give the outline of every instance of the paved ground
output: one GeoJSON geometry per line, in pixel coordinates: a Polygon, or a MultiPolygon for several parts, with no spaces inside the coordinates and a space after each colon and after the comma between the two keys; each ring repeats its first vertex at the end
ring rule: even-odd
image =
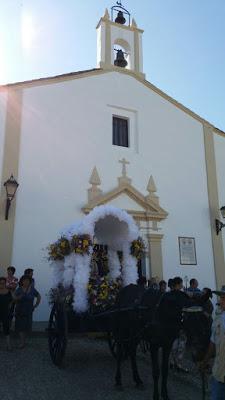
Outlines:
{"type": "MultiPolygon", "coordinates": [[[[71,338],[69,341],[64,367],[60,370],[52,364],[48,353],[47,338],[43,337],[35,337],[31,339],[27,348],[23,350],[16,349],[16,342],[14,343],[14,348],[12,352],[7,352],[4,348],[4,342],[2,336],[0,339],[0,375],[1,379],[0,392],[0,400],[101,400],[105,399],[110,400],[152,400],[152,392],[151,367],[149,357],[141,355],[138,357],[141,376],[145,384],[144,390],[140,391],[135,388],[131,378],[129,362],[125,362],[123,369],[124,392],[118,392],[114,387],[114,381],[115,363],[108,349],[108,344],[101,339],[82,337],[71,338]]],[[[191,374],[183,375],[176,373],[170,374],[169,383],[169,389],[171,396],[171,400],[201,400],[201,395],[200,384],[197,377],[196,371],[191,374]]]]}

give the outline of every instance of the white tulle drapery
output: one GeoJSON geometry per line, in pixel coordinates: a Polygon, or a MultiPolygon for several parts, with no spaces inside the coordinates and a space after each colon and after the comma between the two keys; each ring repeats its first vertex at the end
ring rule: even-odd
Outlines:
{"type": "Polygon", "coordinates": [[[136,284],[138,279],[137,263],[137,259],[133,256],[130,253],[130,244],[128,243],[124,243],[123,248],[123,259],[122,272],[122,276],[123,286],[126,286],[130,284],[136,284]]]}
{"type": "Polygon", "coordinates": [[[64,271],[63,282],[65,287],[68,287],[73,284],[74,273],[75,267],[76,257],[75,253],[71,253],[71,254],[65,257],[64,266],[64,271]]]}
{"type": "Polygon", "coordinates": [[[73,283],[75,296],[74,297],[74,302],[73,306],[76,311],[76,312],[81,313],[87,311],[88,307],[88,285],[91,269],[91,261],[92,251],[90,251],[89,255],[84,255],[76,254],[75,257],[76,258],[75,265],[75,270],[73,283]]]}
{"type": "MultiPolygon", "coordinates": [[[[93,242],[94,238],[97,238],[98,243],[103,244],[108,246],[108,261],[110,278],[114,280],[121,276],[121,268],[117,252],[122,250],[123,254],[122,281],[124,286],[132,283],[136,283],[138,278],[137,265],[137,259],[130,254],[130,249],[132,241],[138,239],[138,228],[131,216],[125,211],[110,205],[103,205],[95,208],[78,223],[74,223],[62,231],[61,234],[70,240],[73,235],[89,234],[93,242]]],[[[88,308],[88,285],[91,269],[91,260],[93,248],[89,247],[89,254],[84,255],[73,253],[65,257],[65,261],[58,261],[54,262],[53,271],[53,287],[57,287],[58,283],[63,283],[65,287],[73,285],[74,289],[74,310],[77,312],[85,312],[88,308]]]]}

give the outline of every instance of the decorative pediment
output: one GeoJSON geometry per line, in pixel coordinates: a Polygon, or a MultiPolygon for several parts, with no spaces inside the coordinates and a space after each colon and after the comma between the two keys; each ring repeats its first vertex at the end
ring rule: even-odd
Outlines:
{"type": "Polygon", "coordinates": [[[90,179],[89,182],[92,186],[88,190],[88,203],[81,209],[85,214],[89,213],[94,207],[106,204],[109,204],[124,209],[136,219],[146,221],[146,220],[161,221],[165,219],[168,214],[159,204],[159,197],[155,194],[157,190],[155,183],[152,176],[150,178],[147,187],[149,193],[146,197],[134,187],[131,180],[127,175],[126,166],[129,164],[124,158],[118,162],[122,163],[122,175],[118,179],[118,185],[109,192],[104,193],[96,186],[100,186],[101,181],[97,170],[95,166],[90,179]]]}

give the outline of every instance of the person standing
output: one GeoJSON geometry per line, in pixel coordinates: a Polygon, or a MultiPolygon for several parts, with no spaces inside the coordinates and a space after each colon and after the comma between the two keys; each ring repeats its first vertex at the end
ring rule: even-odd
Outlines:
{"type": "MultiPolygon", "coordinates": [[[[15,273],[16,271],[15,267],[11,266],[10,265],[7,269],[6,286],[6,287],[11,293],[12,294],[16,289],[18,285],[18,278],[15,277],[15,273]]],[[[12,302],[10,308],[9,313],[10,329],[11,327],[11,326],[14,314],[15,304],[16,303],[12,302]]]]}
{"type": "Polygon", "coordinates": [[[0,277],[0,322],[2,323],[3,331],[4,334],[6,338],[7,350],[11,350],[10,335],[10,317],[9,319],[10,308],[12,301],[12,295],[10,291],[6,286],[6,278],[4,277],[0,277]]]}
{"type": "Polygon", "coordinates": [[[209,322],[212,326],[212,320],[213,322],[212,316],[214,309],[214,307],[212,301],[209,299],[212,298],[212,293],[210,288],[205,287],[204,289],[203,287],[202,293],[205,294],[209,292],[210,291],[211,293],[208,300],[202,305],[204,313],[207,317],[209,320],[209,322]]]}
{"type": "Polygon", "coordinates": [[[192,278],[190,281],[190,285],[188,289],[187,290],[187,294],[193,296],[195,294],[201,294],[201,292],[199,288],[198,287],[199,283],[198,282],[195,278],[192,278]]]}
{"type": "Polygon", "coordinates": [[[173,280],[171,277],[168,281],[168,284],[167,285],[169,290],[172,291],[174,289],[174,285],[173,280]]]}
{"type": "MultiPolygon", "coordinates": [[[[180,325],[178,337],[174,340],[170,356],[170,368],[179,371],[188,373],[190,371],[185,367],[183,365],[183,361],[186,348],[187,338],[185,332],[181,328],[181,324],[179,320],[175,320],[174,324],[180,325]]],[[[182,305],[181,310],[189,301],[189,299],[185,292],[183,292],[183,281],[181,277],[176,277],[168,283],[168,287],[170,283],[170,286],[172,295],[174,299],[178,298],[182,305]]]]}
{"type": "Polygon", "coordinates": [[[166,292],[167,288],[167,284],[165,280],[161,280],[159,283],[159,289],[160,293],[164,294],[166,292]]]}
{"type": "Polygon", "coordinates": [[[15,267],[11,266],[10,265],[7,269],[6,285],[7,289],[9,289],[12,293],[15,290],[18,284],[18,278],[15,277],[15,273],[16,271],[15,267]]]}
{"type": "Polygon", "coordinates": [[[35,286],[35,281],[33,277],[33,269],[31,268],[26,268],[24,271],[24,276],[28,276],[31,280],[31,284],[34,288],[35,286]]]}
{"type": "Polygon", "coordinates": [[[220,291],[213,291],[220,299],[219,303],[220,311],[215,317],[213,323],[212,327],[212,331],[209,348],[205,358],[199,367],[203,370],[207,367],[209,360],[214,357],[212,372],[211,389],[211,400],[225,400],[225,284],[220,291]]]}
{"type": "Polygon", "coordinates": [[[148,287],[155,290],[158,290],[159,288],[157,280],[157,277],[153,277],[149,280],[149,284],[148,287]]]}
{"type": "Polygon", "coordinates": [[[41,300],[41,297],[39,293],[32,284],[32,279],[27,275],[23,275],[20,280],[19,286],[14,293],[13,296],[16,303],[15,312],[15,330],[19,333],[20,339],[20,348],[25,348],[25,338],[26,334],[32,331],[32,317],[34,309],[37,308],[41,300]],[[36,297],[36,303],[33,302],[36,297]]]}

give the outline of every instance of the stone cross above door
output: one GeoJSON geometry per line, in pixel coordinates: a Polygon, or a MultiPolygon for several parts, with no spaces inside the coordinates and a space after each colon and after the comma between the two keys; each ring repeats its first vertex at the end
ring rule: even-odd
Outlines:
{"type": "Polygon", "coordinates": [[[121,159],[123,160],[119,160],[119,163],[123,164],[122,165],[122,176],[118,178],[119,185],[124,184],[131,184],[132,180],[127,175],[126,165],[128,165],[131,163],[124,158],[121,159]]]}

